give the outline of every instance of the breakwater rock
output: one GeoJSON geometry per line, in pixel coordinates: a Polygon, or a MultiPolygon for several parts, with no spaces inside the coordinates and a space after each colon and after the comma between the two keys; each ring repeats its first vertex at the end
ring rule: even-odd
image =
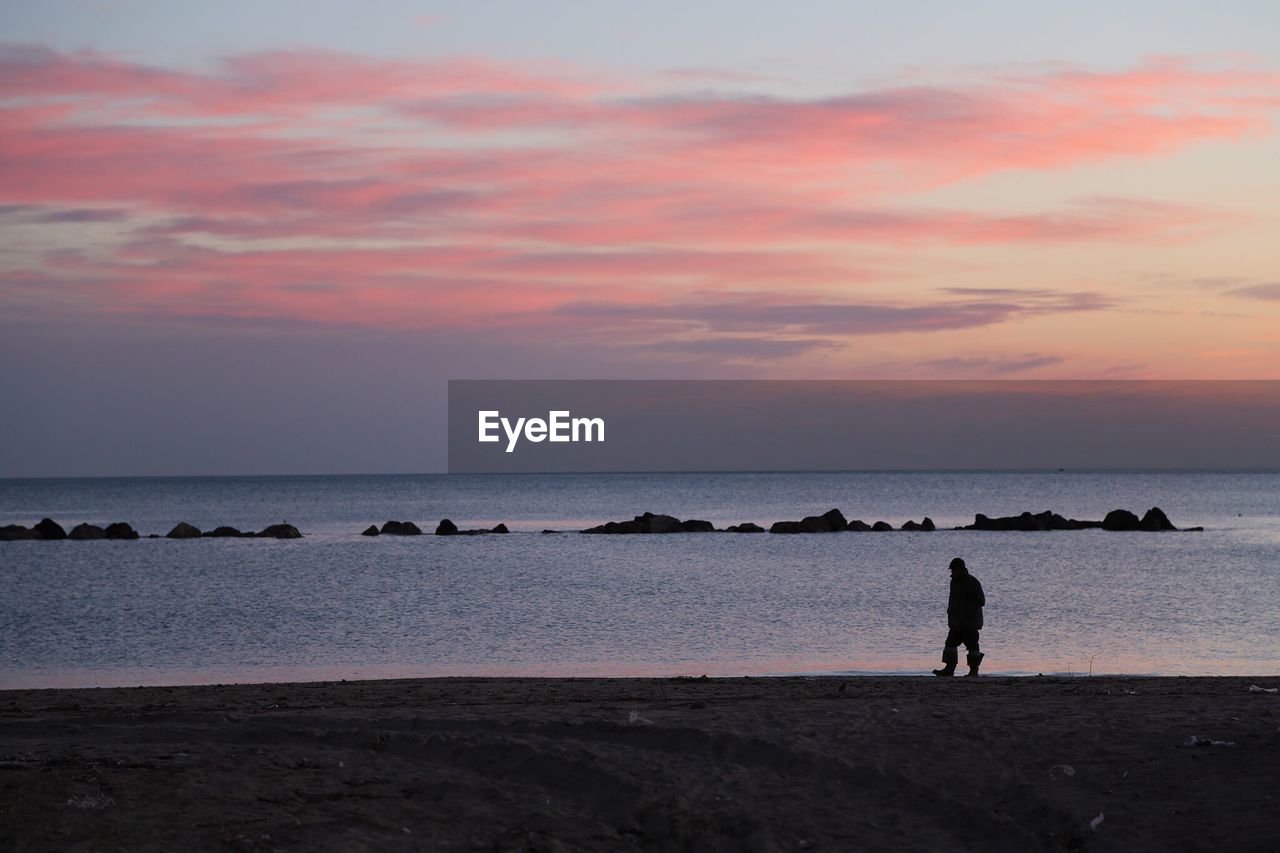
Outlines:
{"type": "Polygon", "coordinates": [[[74,527],[68,535],[69,539],[80,541],[89,540],[106,539],[106,530],[102,527],[86,523],[82,523],[74,527]]]}
{"type": "Polygon", "coordinates": [[[257,534],[257,538],[295,539],[303,537],[301,533],[295,526],[285,523],[269,525],[257,534]]]}
{"type": "Polygon", "coordinates": [[[105,538],[109,540],[133,540],[141,538],[139,533],[132,528],[132,526],[124,522],[116,522],[108,525],[105,530],[105,538]]]}
{"type": "Polygon", "coordinates": [[[959,529],[991,531],[1027,531],[1076,530],[1102,527],[1102,521],[1084,521],[1066,518],[1057,513],[1049,511],[1034,514],[1028,511],[1016,516],[990,517],[980,513],[975,516],[974,523],[959,529]]]}
{"type": "Polygon", "coordinates": [[[808,516],[799,521],[777,521],[770,527],[769,532],[783,534],[832,532],[843,531],[847,529],[848,522],[842,513],[834,508],[823,514],[815,516],[808,516]]]}
{"type": "Polygon", "coordinates": [[[69,538],[64,528],[49,518],[45,518],[30,528],[16,524],[0,527],[0,541],[41,540],[63,540],[69,538]]]}
{"type": "MultiPolygon", "coordinates": [[[[371,525],[362,532],[362,536],[397,535],[405,535],[416,536],[424,533],[414,522],[387,521],[380,530],[376,525],[371,525]]],[[[434,532],[440,536],[461,535],[503,534],[509,532],[507,525],[501,523],[492,528],[478,529],[459,529],[455,523],[446,518],[439,523],[434,532]]]]}
{"type": "Polygon", "coordinates": [[[446,518],[441,521],[437,527],[435,534],[444,536],[461,535],[466,536],[492,534],[505,534],[509,532],[507,526],[501,522],[493,528],[459,529],[454,522],[446,518]]]}
{"type": "Polygon", "coordinates": [[[735,533],[761,533],[765,532],[764,528],[756,524],[749,522],[733,525],[726,528],[726,532],[735,533]]]}
{"type": "Polygon", "coordinates": [[[658,534],[692,532],[715,532],[715,527],[711,522],[694,519],[682,521],[672,516],[645,512],[629,521],[611,522],[581,531],[590,534],[658,534]]]}
{"type": "Polygon", "coordinates": [[[179,522],[166,534],[166,538],[177,539],[188,539],[199,538],[202,534],[200,530],[191,524],[184,522],[179,522]]]}
{"type": "MultiPolygon", "coordinates": [[[[868,523],[859,519],[848,520],[838,509],[833,509],[821,515],[805,517],[799,521],[779,521],[772,525],[769,532],[785,534],[839,532],[889,532],[895,530],[892,524],[882,521],[868,523]]],[[[926,516],[919,522],[910,519],[901,526],[900,531],[917,532],[930,532],[936,530],[936,525],[930,517],[926,516]]]]}
{"type": "Polygon", "coordinates": [[[422,535],[423,531],[414,522],[405,522],[390,520],[384,523],[380,531],[373,527],[367,528],[362,535],[399,535],[404,536],[411,535],[413,536],[422,535]]]}
{"type": "Polygon", "coordinates": [[[166,538],[177,539],[220,538],[261,538],[294,539],[303,537],[301,532],[291,524],[285,523],[271,525],[258,532],[240,530],[232,526],[220,525],[209,531],[203,531],[187,522],[179,522],[166,534],[166,538]]]}
{"type": "MultiPolygon", "coordinates": [[[[1202,527],[1177,528],[1161,508],[1153,506],[1140,516],[1123,508],[1110,510],[1101,521],[1070,518],[1049,510],[1036,513],[1028,511],[1016,515],[991,517],[980,513],[975,515],[974,523],[953,529],[987,531],[1045,531],[1098,529],[1118,532],[1203,531],[1202,527]]],[[[765,533],[766,528],[751,522],[736,523],[719,532],[712,522],[698,519],[683,520],[671,515],[646,512],[629,520],[608,522],[579,532],[591,534],[650,534],[704,532],[765,533]]],[[[134,540],[142,537],[129,523],[117,522],[104,526],[88,523],[77,524],[69,533],[53,519],[44,518],[31,527],[15,524],[0,526],[0,541],[43,540],[134,540]]],[[[868,523],[858,519],[847,519],[839,509],[834,508],[822,514],[774,522],[767,532],[782,534],[841,532],[886,532],[895,530],[893,525],[884,521],[868,523]]],[[[258,532],[246,531],[224,525],[205,531],[186,522],[179,522],[164,537],[171,539],[225,538],[260,538],[297,539],[303,535],[295,526],[285,523],[271,525],[258,532]]],[[[380,527],[371,525],[361,532],[363,536],[387,535],[412,536],[423,535],[423,530],[413,522],[389,520],[380,527]]],[[[504,523],[491,528],[461,529],[448,518],[440,521],[434,532],[439,536],[502,534],[510,532],[504,523]]],[[[938,528],[932,518],[924,516],[921,521],[908,520],[898,529],[905,532],[932,532],[938,528]]],[[[156,533],[146,538],[160,538],[156,533]]]]}
{"type": "MultiPolygon", "coordinates": [[[[1160,507],[1152,507],[1141,518],[1131,511],[1118,509],[1108,512],[1103,520],[1082,520],[1066,517],[1048,510],[1038,513],[1024,512],[1019,515],[992,518],[982,514],[976,514],[974,523],[957,529],[995,531],[1042,531],[1096,529],[1118,532],[1142,531],[1147,532],[1178,531],[1160,507]]],[[[1200,527],[1192,527],[1188,531],[1201,531],[1200,527]]]]}
{"type": "Polygon", "coordinates": [[[0,541],[41,540],[47,541],[64,540],[88,541],[93,540],[127,540],[140,538],[138,533],[128,523],[118,522],[108,524],[105,528],[98,525],[83,523],[75,526],[68,535],[63,527],[51,519],[45,518],[30,528],[19,525],[8,525],[0,528],[0,541]]]}
{"type": "MultiPolygon", "coordinates": [[[[15,525],[0,526],[0,541],[31,540],[66,540],[83,541],[106,540],[137,540],[143,537],[127,522],[115,522],[103,526],[87,523],[78,524],[68,533],[53,520],[46,518],[31,528],[15,525]]],[[[206,532],[186,522],[179,522],[166,534],[165,538],[176,539],[218,538],[225,537],[294,539],[302,536],[295,526],[286,523],[271,525],[258,532],[243,532],[233,527],[221,526],[206,532]]],[[[145,538],[152,539],[162,538],[157,534],[150,534],[145,538]]]]}

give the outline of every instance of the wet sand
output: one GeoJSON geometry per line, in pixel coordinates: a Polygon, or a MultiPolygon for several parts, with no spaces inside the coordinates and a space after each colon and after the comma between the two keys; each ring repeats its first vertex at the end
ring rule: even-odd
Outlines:
{"type": "Polygon", "coordinates": [[[1249,690],[1280,687],[1280,678],[857,678],[742,679],[467,679],[0,692],[0,849],[61,849],[794,850],[1280,850],[1280,695],[1249,690]],[[1188,746],[1189,738],[1228,743],[1188,746]]]}

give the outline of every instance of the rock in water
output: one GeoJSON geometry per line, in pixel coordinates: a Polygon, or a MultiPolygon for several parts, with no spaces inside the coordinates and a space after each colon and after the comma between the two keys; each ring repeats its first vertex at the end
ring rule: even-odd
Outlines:
{"type": "Polygon", "coordinates": [[[117,522],[108,525],[105,531],[105,538],[113,540],[135,540],[140,538],[138,533],[134,530],[130,524],[123,522],[117,522]]]}
{"type": "Polygon", "coordinates": [[[582,533],[595,534],[633,534],[648,533],[648,524],[638,518],[624,522],[610,522],[583,530],[582,533]]]}
{"type": "Polygon", "coordinates": [[[68,538],[66,532],[59,524],[48,518],[44,518],[39,523],[34,526],[33,531],[37,534],[37,538],[45,540],[63,540],[68,538]]]}
{"type": "Polygon", "coordinates": [[[1140,520],[1134,513],[1121,509],[1116,509],[1107,513],[1103,520],[1102,529],[1109,531],[1134,531],[1139,529],[1140,520]]]}
{"type": "Polygon", "coordinates": [[[992,531],[1029,531],[1076,530],[1103,527],[1103,521],[1083,521],[1065,518],[1059,514],[1047,510],[1036,514],[1026,511],[1017,516],[1008,516],[992,518],[980,513],[976,515],[973,524],[961,529],[992,531]]]}
{"type": "Polygon", "coordinates": [[[849,521],[846,526],[846,530],[854,532],[868,532],[872,530],[872,526],[863,521],[856,519],[849,521]]]}
{"type": "Polygon", "coordinates": [[[841,512],[837,509],[832,509],[819,516],[808,516],[799,521],[785,521],[775,522],[770,529],[770,533],[817,533],[843,531],[847,529],[847,521],[841,512]]]}
{"type": "Polygon", "coordinates": [[[1014,520],[1012,529],[1020,531],[1031,532],[1047,530],[1048,521],[1031,513],[1028,511],[1024,511],[1014,520]]]}
{"type": "Polygon", "coordinates": [[[682,532],[681,520],[669,515],[646,512],[635,520],[642,522],[647,528],[646,532],[652,534],[661,534],[682,532]]]}
{"type": "Polygon", "coordinates": [[[257,536],[265,538],[290,539],[302,538],[301,532],[294,526],[286,523],[282,523],[269,526],[263,529],[257,536]]]}
{"type": "Polygon", "coordinates": [[[192,525],[185,522],[180,522],[172,528],[166,536],[172,539],[191,539],[198,538],[202,535],[200,529],[192,525]]]}
{"type": "Polygon", "coordinates": [[[882,532],[893,531],[894,529],[892,525],[883,521],[877,521],[872,526],[871,530],[875,532],[882,532]]]}
{"type": "Polygon", "coordinates": [[[414,522],[387,521],[381,529],[381,533],[385,535],[421,535],[422,531],[414,522]]]}
{"type": "Polygon", "coordinates": [[[655,534],[714,531],[714,526],[709,522],[693,519],[684,522],[670,515],[645,512],[629,521],[617,522],[610,522],[580,531],[584,533],[599,534],[655,534]]]}
{"type": "Polygon", "coordinates": [[[106,538],[106,530],[102,527],[86,523],[82,523],[74,527],[69,533],[68,538],[72,540],[97,540],[106,538]]]}
{"type": "Polygon", "coordinates": [[[10,541],[29,540],[37,538],[35,531],[21,525],[7,525],[0,528],[0,541],[10,541]]]}
{"type": "Polygon", "coordinates": [[[1153,507],[1144,514],[1139,523],[1139,529],[1145,531],[1172,531],[1177,529],[1171,522],[1165,513],[1158,507],[1153,507]]]}
{"type": "Polygon", "coordinates": [[[820,517],[826,521],[831,531],[843,531],[847,529],[847,521],[842,512],[837,509],[833,508],[820,517]]]}
{"type": "Polygon", "coordinates": [[[505,534],[509,533],[507,526],[501,523],[492,528],[459,529],[451,520],[445,519],[440,522],[435,535],[464,536],[476,536],[492,534],[505,534]]]}
{"type": "Polygon", "coordinates": [[[844,531],[847,527],[847,520],[839,510],[834,508],[819,516],[806,517],[800,521],[801,532],[827,532],[844,531]]]}
{"type": "Polygon", "coordinates": [[[764,528],[756,524],[749,522],[736,525],[732,525],[725,529],[727,532],[736,533],[764,533],[764,528]]]}
{"type": "Polygon", "coordinates": [[[366,536],[375,536],[379,535],[379,528],[375,525],[371,525],[363,531],[361,535],[366,536]]]}
{"type": "Polygon", "coordinates": [[[202,535],[207,538],[234,538],[246,535],[238,529],[230,526],[219,526],[211,531],[205,531],[202,535]]]}

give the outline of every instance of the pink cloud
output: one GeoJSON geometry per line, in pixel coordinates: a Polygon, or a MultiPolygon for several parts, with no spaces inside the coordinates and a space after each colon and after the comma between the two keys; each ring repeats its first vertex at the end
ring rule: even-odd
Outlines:
{"type": "MultiPolygon", "coordinates": [[[[842,303],[815,296],[796,302],[692,300],[689,293],[814,293],[868,281],[878,272],[852,259],[851,245],[888,253],[903,247],[1115,241],[1159,243],[1185,239],[1233,219],[1227,210],[1090,196],[1060,209],[1011,214],[902,204],[901,194],[1013,170],[1051,170],[1122,157],[1152,157],[1196,143],[1267,132],[1277,76],[1267,71],[1209,68],[1167,57],[1110,74],[1057,68],[936,85],[887,87],[810,100],[771,95],[760,80],[734,76],[737,85],[761,84],[754,96],[656,91],[631,80],[578,68],[502,63],[466,57],[399,62],[311,50],[236,55],[198,70],[146,66],[103,55],[18,46],[0,49],[0,206],[28,212],[26,222],[53,229],[105,225],[131,232],[123,241],[91,254],[54,251],[13,265],[0,283],[0,303],[95,306],[96,310],[136,314],[264,318],[422,328],[521,325],[546,329],[598,324],[648,329],[679,324],[716,342],[751,322],[758,338],[771,322],[791,337],[770,339],[773,352],[809,351],[847,335],[968,328],[1061,311],[1097,310],[1105,304],[951,294],[917,304],[842,303]]],[[[706,344],[704,351],[745,352],[742,341],[706,344]]]]}
{"type": "Polygon", "coordinates": [[[108,98],[139,101],[149,113],[207,115],[299,114],[342,106],[380,104],[433,96],[470,93],[585,95],[597,90],[597,84],[569,79],[569,69],[548,64],[545,71],[471,57],[455,57],[413,62],[372,59],[334,51],[310,50],[267,51],[224,58],[205,71],[177,70],[122,61],[90,50],[65,55],[38,45],[0,45],[0,97],[23,98],[55,97],[108,98]]]}

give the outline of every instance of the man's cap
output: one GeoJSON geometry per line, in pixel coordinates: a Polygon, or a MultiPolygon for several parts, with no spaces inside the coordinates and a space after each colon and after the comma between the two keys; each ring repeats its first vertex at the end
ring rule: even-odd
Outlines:
{"type": "Polygon", "coordinates": [[[966,566],[965,561],[961,558],[958,557],[953,559],[950,563],[949,568],[953,570],[959,568],[963,569],[967,567],[966,566]]]}

